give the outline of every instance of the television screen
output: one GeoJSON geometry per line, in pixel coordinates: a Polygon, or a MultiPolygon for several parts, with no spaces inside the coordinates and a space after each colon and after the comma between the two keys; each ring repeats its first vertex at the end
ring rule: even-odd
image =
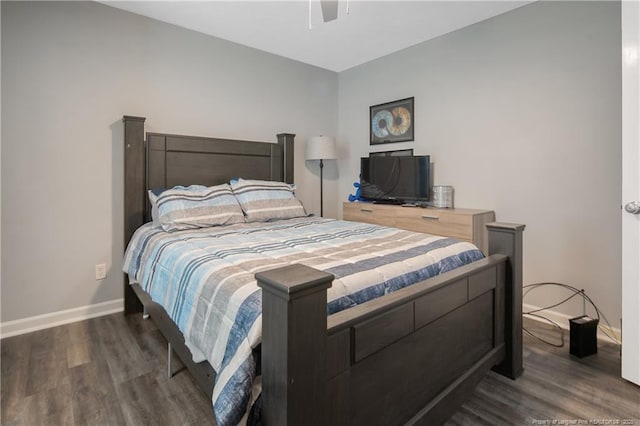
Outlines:
{"type": "Polygon", "coordinates": [[[391,156],[369,157],[361,158],[361,173],[360,180],[362,197],[368,200],[392,203],[408,203],[429,201],[430,195],[430,156],[401,156],[397,157],[391,156]]]}

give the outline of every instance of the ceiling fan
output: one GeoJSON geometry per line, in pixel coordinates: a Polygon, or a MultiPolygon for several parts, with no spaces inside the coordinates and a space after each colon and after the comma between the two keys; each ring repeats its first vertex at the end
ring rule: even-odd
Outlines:
{"type": "Polygon", "coordinates": [[[337,19],[338,11],[338,0],[320,0],[322,12],[324,23],[337,19]]]}

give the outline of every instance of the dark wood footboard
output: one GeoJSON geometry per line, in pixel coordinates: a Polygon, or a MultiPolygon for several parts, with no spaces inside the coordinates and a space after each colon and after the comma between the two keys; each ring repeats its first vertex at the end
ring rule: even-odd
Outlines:
{"type": "Polygon", "coordinates": [[[335,425],[386,424],[440,424],[450,416],[490,368],[513,379],[522,372],[521,299],[522,275],[522,225],[493,223],[489,226],[491,255],[485,259],[326,318],[326,289],[333,276],[299,264],[257,274],[258,283],[263,289],[263,420],[266,425],[301,424],[335,425]]]}

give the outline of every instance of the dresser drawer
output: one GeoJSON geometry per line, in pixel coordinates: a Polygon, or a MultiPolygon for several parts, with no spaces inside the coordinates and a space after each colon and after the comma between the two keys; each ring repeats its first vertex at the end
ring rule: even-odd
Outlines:
{"type": "Polygon", "coordinates": [[[437,209],[406,208],[396,211],[395,226],[404,229],[437,235],[442,235],[468,241],[473,241],[473,216],[456,214],[452,210],[437,209]]]}
{"type": "Polygon", "coordinates": [[[392,206],[369,203],[364,203],[356,202],[354,203],[345,203],[343,209],[343,219],[349,221],[353,221],[369,223],[385,226],[395,227],[395,210],[392,206]]]}
{"type": "Polygon", "coordinates": [[[343,220],[369,223],[398,228],[419,232],[450,237],[474,243],[486,254],[488,253],[488,233],[485,226],[487,223],[495,221],[494,211],[484,210],[459,208],[445,209],[410,207],[385,205],[361,202],[343,203],[343,220]]]}

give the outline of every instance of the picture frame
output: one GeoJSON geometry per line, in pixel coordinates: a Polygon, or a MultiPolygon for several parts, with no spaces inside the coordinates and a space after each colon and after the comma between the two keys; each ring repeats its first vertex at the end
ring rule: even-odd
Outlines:
{"type": "Polygon", "coordinates": [[[372,152],[368,155],[371,157],[390,156],[413,156],[414,150],[412,149],[407,149],[403,150],[383,151],[376,152],[372,152]]]}
{"type": "Polygon", "coordinates": [[[414,141],[414,97],[412,97],[376,105],[370,107],[370,116],[369,120],[370,138],[370,145],[410,141],[414,141]]]}

